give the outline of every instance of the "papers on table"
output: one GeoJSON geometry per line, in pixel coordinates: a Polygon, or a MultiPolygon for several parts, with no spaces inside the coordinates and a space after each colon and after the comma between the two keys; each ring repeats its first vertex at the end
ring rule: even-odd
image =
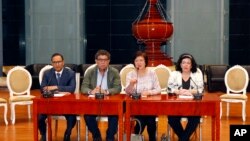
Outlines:
{"type": "Polygon", "coordinates": [[[90,94],[90,95],[87,96],[89,97],[93,97],[94,99],[95,95],[94,94],[90,94]]]}
{"type": "Polygon", "coordinates": [[[60,93],[56,93],[55,92],[54,97],[61,97],[67,94],[70,94],[67,92],[58,92],[60,93]]]}
{"type": "Polygon", "coordinates": [[[193,99],[193,95],[178,95],[178,98],[185,99],[193,99]]]}

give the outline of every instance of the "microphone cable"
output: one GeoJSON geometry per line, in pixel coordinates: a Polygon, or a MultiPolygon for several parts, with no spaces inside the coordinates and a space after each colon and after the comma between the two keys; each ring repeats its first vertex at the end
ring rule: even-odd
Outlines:
{"type": "Polygon", "coordinates": [[[136,84],[135,95],[138,95],[138,87],[137,89],[138,85],[138,81],[139,83],[138,78],[139,78],[138,75],[139,68],[136,68],[136,73],[137,77],[136,81],[137,80],[136,84]]]}
{"type": "Polygon", "coordinates": [[[96,119],[99,124],[101,118],[102,104],[101,99],[96,99],[98,100],[98,104],[97,115],[96,119]]]}
{"type": "Polygon", "coordinates": [[[98,123],[99,123],[101,119],[102,107],[102,101],[104,98],[104,94],[102,94],[101,90],[102,86],[102,83],[105,75],[106,69],[104,69],[104,73],[102,75],[101,81],[99,86],[100,88],[99,94],[102,95],[103,95],[103,97],[103,98],[96,98],[97,101],[98,99],[98,106],[97,113],[97,117],[96,118],[98,119],[96,119],[98,123]]]}
{"type": "Polygon", "coordinates": [[[138,88],[138,84],[139,80],[138,82],[139,77],[138,72],[139,68],[136,68],[136,73],[137,77],[136,75],[137,79],[136,82],[137,80],[136,85],[135,91],[132,95],[132,99],[135,99],[136,100],[141,98],[141,94],[137,92],[138,90],[137,86],[138,88]]]}

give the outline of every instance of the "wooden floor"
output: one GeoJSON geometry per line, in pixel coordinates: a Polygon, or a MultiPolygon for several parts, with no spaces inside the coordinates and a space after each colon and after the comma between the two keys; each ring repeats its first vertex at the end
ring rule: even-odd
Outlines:
{"type": "MultiPolygon", "coordinates": [[[[3,109],[1,106],[0,109],[1,113],[0,118],[0,141],[33,141],[33,124],[32,119],[28,119],[26,106],[16,106],[16,121],[15,125],[12,125],[10,119],[10,109],[8,109],[8,117],[9,125],[6,126],[3,119],[3,109]]],[[[224,115],[225,111],[223,109],[223,116],[221,120],[221,126],[220,135],[221,141],[229,141],[229,129],[230,125],[234,124],[238,124],[242,125],[246,124],[250,124],[250,112],[248,112],[250,108],[249,102],[247,102],[247,114],[246,122],[243,122],[241,116],[241,104],[232,104],[231,107],[230,117],[228,118],[224,115]]],[[[211,117],[204,117],[201,125],[202,131],[202,141],[211,141],[211,117]]],[[[158,131],[157,136],[158,134],[158,140],[160,140],[160,136],[165,133],[166,133],[167,129],[167,120],[166,116],[159,116],[158,126],[157,127],[158,131]]],[[[65,130],[66,126],[65,127],[66,122],[63,120],[59,120],[59,127],[58,132],[56,137],[53,132],[53,141],[63,141],[63,134],[65,130]]],[[[107,123],[105,122],[100,122],[99,124],[100,130],[101,128],[102,137],[105,138],[107,123]]],[[[85,139],[85,123],[82,117],[81,122],[81,140],[84,141],[85,139]]],[[[8,90],[1,88],[0,91],[0,97],[8,98],[8,90]]],[[[76,141],[76,129],[74,128],[72,132],[71,139],[72,141],[76,141]]],[[[148,140],[146,129],[143,133],[146,141],[148,140]]],[[[197,140],[194,135],[191,141],[197,140]]],[[[92,140],[91,135],[89,133],[90,140],[92,140]]],[[[213,94],[222,94],[220,93],[210,93],[213,94]]],[[[54,125],[52,128],[53,129],[54,125]]]]}

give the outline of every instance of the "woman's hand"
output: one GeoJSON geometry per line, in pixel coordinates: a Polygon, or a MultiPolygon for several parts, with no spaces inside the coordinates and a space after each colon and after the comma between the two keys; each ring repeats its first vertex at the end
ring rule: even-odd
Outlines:
{"type": "Polygon", "coordinates": [[[130,85],[133,86],[137,83],[137,79],[131,79],[130,81],[130,85]]]}
{"type": "Polygon", "coordinates": [[[152,94],[148,91],[142,91],[141,94],[143,96],[147,96],[152,94]]]}
{"type": "Polygon", "coordinates": [[[191,95],[193,94],[189,91],[191,90],[184,89],[180,89],[179,92],[180,95],[191,95]]]}

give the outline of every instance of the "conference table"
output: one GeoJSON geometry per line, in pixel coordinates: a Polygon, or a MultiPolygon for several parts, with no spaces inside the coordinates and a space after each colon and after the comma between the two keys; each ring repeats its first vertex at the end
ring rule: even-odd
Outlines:
{"type": "MultiPolygon", "coordinates": [[[[124,111],[125,113],[125,126],[126,140],[129,141],[131,132],[130,127],[130,118],[136,115],[172,115],[195,116],[211,116],[212,122],[211,126],[212,132],[212,140],[220,141],[220,100],[218,95],[208,94],[204,94],[203,99],[201,100],[185,99],[179,98],[175,96],[163,95],[157,95],[140,98],[142,99],[136,100],[132,99],[130,96],[121,94],[114,95],[110,96],[106,96],[101,100],[96,99],[83,94],[67,94],[61,97],[45,98],[38,96],[33,99],[33,112],[34,140],[37,141],[38,139],[38,115],[41,114],[53,115],[70,114],[77,114],[81,115],[85,114],[106,115],[117,115],[119,119],[118,120],[118,135],[119,141],[123,141],[123,131],[124,127],[123,120],[124,111]]],[[[49,123],[49,140],[51,140],[51,126],[49,123]]],[[[49,122],[50,124],[50,118],[48,118],[49,122]]]]}
{"type": "MultiPolygon", "coordinates": [[[[109,96],[105,96],[104,99],[99,100],[89,96],[82,94],[66,94],[66,95],[59,97],[48,98],[44,98],[40,96],[35,97],[33,100],[33,114],[34,140],[37,141],[38,139],[38,115],[41,114],[53,115],[72,114],[77,114],[81,115],[85,114],[104,115],[117,115],[118,117],[118,128],[119,126],[118,135],[119,141],[122,141],[123,127],[123,113],[124,115],[123,107],[125,96],[120,94],[109,96]]],[[[50,120],[48,125],[49,127],[49,138],[47,139],[51,140],[51,129],[50,120]]]]}
{"type": "Polygon", "coordinates": [[[196,100],[190,99],[180,98],[176,96],[162,95],[157,95],[145,97],[143,97],[139,100],[135,100],[130,97],[126,97],[126,106],[125,121],[126,135],[127,141],[130,141],[131,129],[130,130],[131,125],[130,118],[136,115],[171,115],[194,116],[211,116],[212,118],[212,122],[211,126],[212,130],[212,140],[215,141],[213,140],[219,141],[220,139],[220,100],[218,96],[219,95],[208,94],[204,94],[203,99],[201,100],[196,100]]]}

